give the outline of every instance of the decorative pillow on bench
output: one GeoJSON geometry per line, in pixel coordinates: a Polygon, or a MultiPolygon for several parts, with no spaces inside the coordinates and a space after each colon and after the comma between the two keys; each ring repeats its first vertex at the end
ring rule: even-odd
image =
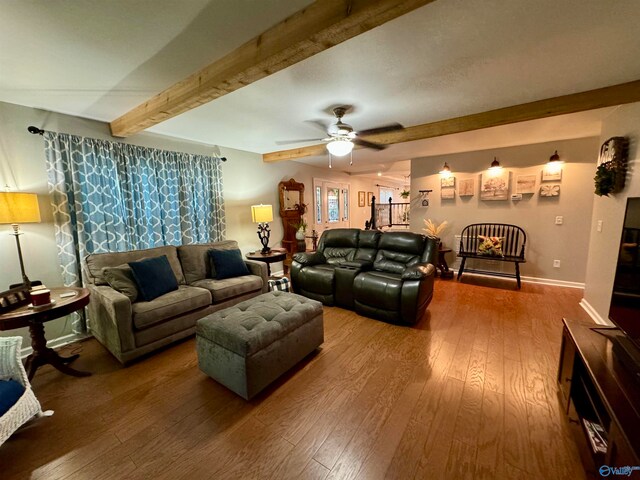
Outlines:
{"type": "Polygon", "coordinates": [[[481,255],[488,256],[496,256],[503,257],[502,244],[504,240],[504,237],[485,236],[479,235],[480,244],[478,246],[477,253],[481,255]]]}
{"type": "Polygon", "coordinates": [[[150,301],[164,294],[178,289],[178,285],[177,280],[166,255],[145,259],[135,262],[129,262],[131,269],[139,290],[140,296],[144,301],[150,301]]]}

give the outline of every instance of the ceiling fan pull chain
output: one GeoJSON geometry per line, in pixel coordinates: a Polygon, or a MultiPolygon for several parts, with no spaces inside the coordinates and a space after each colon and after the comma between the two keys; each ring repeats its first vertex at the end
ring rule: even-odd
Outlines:
{"type": "Polygon", "coordinates": [[[353,150],[351,150],[350,155],[350,166],[354,165],[353,164],[353,150]]]}
{"type": "Polygon", "coordinates": [[[329,151],[329,167],[331,170],[332,166],[332,155],[329,151]]]}

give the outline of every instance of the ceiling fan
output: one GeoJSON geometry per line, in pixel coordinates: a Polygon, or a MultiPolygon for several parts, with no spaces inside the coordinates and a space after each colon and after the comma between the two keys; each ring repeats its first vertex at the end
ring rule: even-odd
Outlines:
{"type": "MultiPolygon", "coordinates": [[[[343,122],[342,119],[345,114],[351,107],[349,106],[340,106],[332,109],[332,111],[337,120],[336,123],[327,126],[319,122],[310,122],[326,131],[328,136],[325,138],[320,138],[289,141],[280,141],[275,143],[280,144],[286,144],[316,141],[322,141],[327,143],[326,148],[332,156],[344,156],[352,152],[354,145],[358,145],[376,150],[383,150],[388,146],[366,140],[360,137],[400,130],[404,128],[401,124],[395,123],[375,128],[357,131],[350,125],[343,122]]],[[[331,169],[331,158],[329,165],[331,169]]]]}

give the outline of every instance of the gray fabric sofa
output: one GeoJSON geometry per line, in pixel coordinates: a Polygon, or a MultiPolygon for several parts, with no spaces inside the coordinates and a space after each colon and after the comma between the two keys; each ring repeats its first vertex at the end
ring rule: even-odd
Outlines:
{"type": "Polygon", "coordinates": [[[157,247],[151,249],[112,253],[93,254],[86,256],[83,267],[86,284],[92,294],[88,308],[88,321],[92,334],[123,364],[175,341],[194,334],[197,320],[216,311],[232,306],[243,301],[268,291],[266,263],[245,260],[251,274],[222,280],[213,279],[207,251],[211,249],[238,249],[237,241],[224,241],[215,243],[157,247]],[[131,301],[128,297],[109,286],[103,274],[103,269],[165,254],[178,282],[178,290],[167,293],[151,301],[131,301]]]}

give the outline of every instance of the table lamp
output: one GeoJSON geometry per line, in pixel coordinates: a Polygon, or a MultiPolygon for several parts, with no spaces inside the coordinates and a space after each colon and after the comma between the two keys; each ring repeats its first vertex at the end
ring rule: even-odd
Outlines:
{"type": "Polygon", "coordinates": [[[25,272],[20,242],[19,237],[22,233],[19,224],[24,223],[39,223],[41,220],[37,198],[37,195],[33,193],[11,192],[0,192],[0,224],[11,224],[13,228],[13,235],[15,236],[23,282],[27,288],[31,288],[31,282],[25,272]]]}
{"type": "Polygon", "coordinates": [[[269,222],[273,221],[273,214],[272,205],[264,205],[259,205],[251,206],[252,220],[254,223],[258,223],[258,231],[257,229],[258,236],[263,247],[261,251],[262,254],[267,254],[271,251],[268,246],[270,234],[270,229],[268,223],[269,222]]]}

